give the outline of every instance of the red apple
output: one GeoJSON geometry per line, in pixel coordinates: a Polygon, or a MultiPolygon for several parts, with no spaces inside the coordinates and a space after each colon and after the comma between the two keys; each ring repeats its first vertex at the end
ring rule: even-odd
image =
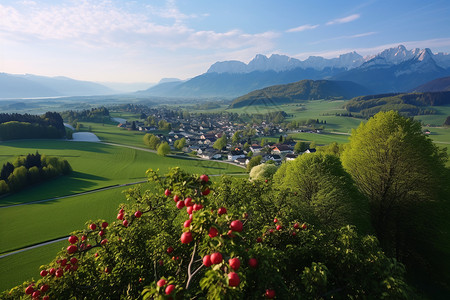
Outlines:
{"type": "Polygon", "coordinates": [[[238,274],[234,272],[230,272],[228,275],[229,282],[229,286],[234,287],[238,286],[240,282],[240,280],[238,274]]]}
{"type": "Polygon", "coordinates": [[[102,224],[102,228],[107,228],[108,225],[110,225],[106,222],[103,222],[102,224]]]}
{"type": "Polygon", "coordinates": [[[193,210],[196,211],[200,210],[204,207],[200,204],[194,204],[193,206],[193,210]]]}
{"type": "Polygon", "coordinates": [[[168,282],[164,279],[160,279],[157,283],[157,284],[158,287],[162,287],[166,285],[167,283],[168,282]]]}
{"type": "Polygon", "coordinates": [[[277,229],[278,231],[282,229],[282,226],[281,225],[277,225],[276,227],[276,231],[277,229]]]}
{"type": "Polygon", "coordinates": [[[218,213],[219,215],[226,214],[227,214],[227,211],[225,207],[222,207],[218,209],[218,213]]]}
{"type": "Polygon", "coordinates": [[[296,232],[294,230],[292,233],[292,236],[296,236],[296,232]]]}
{"type": "Polygon", "coordinates": [[[73,244],[77,243],[78,239],[78,237],[74,235],[70,236],[68,240],[69,242],[69,243],[73,244]]]}
{"type": "Polygon", "coordinates": [[[70,260],[70,262],[73,266],[74,265],[78,263],[78,259],[76,257],[72,257],[70,260]]]}
{"type": "Polygon", "coordinates": [[[211,260],[211,256],[209,255],[205,255],[203,258],[203,265],[207,267],[210,267],[212,264],[211,260]]]}
{"type": "Polygon", "coordinates": [[[166,189],[164,193],[165,193],[166,196],[170,196],[171,195],[171,191],[168,189],[166,189]]]}
{"type": "Polygon", "coordinates": [[[47,295],[43,297],[42,300],[49,300],[50,299],[48,295],[47,295]]]}
{"type": "Polygon", "coordinates": [[[173,202],[178,202],[179,200],[179,196],[178,195],[174,195],[173,200],[175,201],[173,202]]]}
{"type": "Polygon", "coordinates": [[[119,213],[117,216],[118,221],[119,220],[123,220],[124,216],[124,214],[123,213],[119,213]]]}
{"type": "Polygon", "coordinates": [[[110,267],[106,267],[104,271],[106,272],[104,273],[110,273],[111,272],[111,268],[110,267]]]}
{"type": "Polygon", "coordinates": [[[48,271],[46,270],[42,270],[40,273],[41,276],[44,277],[48,274],[48,271]]]}
{"type": "Polygon", "coordinates": [[[55,273],[55,276],[58,277],[62,277],[64,273],[64,271],[60,268],[58,268],[55,273]]]}
{"type": "Polygon", "coordinates": [[[97,226],[95,225],[97,224],[90,224],[89,228],[92,230],[95,230],[97,226]]]}
{"type": "Polygon", "coordinates": [[[256,240],[256,242],[261,243],[262,242],[262,238],[260,237],[259,236],[256,240]]]}
{"type": "Polygon", "coordinates": [[[256,268],[258,266],[258,262],[256,258],[250,258],[248,263],[251,268],[256,268]]]}
{"type": "Polygon", "coordinates": [[[221,254],[220,252],[216,252],[212,254],[211,253],[210,260],[211,258],[211,263],[213,264],[217,264],[221,263],[223,259],[221,254]]]}
{"type": "Polygon", "coordinates": [[[218,230],[214,227],[212,227],[209,229],[209,233],[208,234],[210,238],[213,238],[217,236],[218,234],[218,230]]]}
{"type": "Polygon", "coordinates": [[[55,268],[51,268],[49,271],[50,275],[55,275],[56,269],[55,268]]]}
{"type": "Polygon", "coordinates": [[[186,207],[188,208],[186,209],[188,214],[191,215],[192,215],[193,210],[193,206],[188,206],[190,207],[186,207]]]}
{"type": "Polygon", "coordinates": [[[67,263],[67,259],[62,259],[60,262],[61,266],[65,266],[67,263]]]}
{"type": "Polygon", "coordinates": [[[41,291],[37,290],[32,293],[32,297],[36,299],[37,298],[39,297],[41,293],[39,292],[41,291]]]}
{"type": "Polygon", "coordinates": [[[227,233],[227,234],[230,238],[234,238],[236,236],[232,233],[234,232],[230,229],[227,233]]]}
{"type": "Polygon", "coordinates": [[[301,225],[301,229],[305,230],[306,228],[307,230],[307,226],[306,223],[304,223],[301,225]]]}
{"type": "Polygon", "coordinates": [[[26,288],[25,292],[26,294],[31,295],[34,291],[34,287],[31,285],[30,285],[26,288]]]}
{"type": "Polygon", "coordinates": [[[119,214],[124,214],[124,209],[123,208],[119,210],[119,214]]]}
{"type": "Polygon", "coordinates": [[[189,230],[188,232],[185,232],[182,234],[180,239],[183,244],[189,244],[193,239],[192,234],[189,230]]]}
{"type": "Polygon", "coordinates": [[[299,223],[296,223],[292,226],[296,229],[298,229],[300,227],[299,223]]]}
{"type": "Polygon", "coordinates": [[[40,287],[41,292],[45,293],[45,292],[49,290],[49,285],[45,284],[40,287]]]}
{"type": "Polygon", "coordinates": [[[189,197],[185,199],[184,202],[185,206],[188,207],[193,205],[192,202],[192,198],[189,197]]]}
{"type": "Polygon", "coordinates": [[[241,263],[240,262],[239,258],[232,258],[230,259],[229,260],[229,264],[232,269],[236,271],[239,269],[241,263]]]}
{"type": "Polygon", "coordinates": [[[200,193],[205,196],[209,194],[210,193],[210,189],[208,188],[205,189],[205,190],[200,193]]]}
{"type": "Polygon", "coordinates": [[[99,231],[98,235],[99,233],[99,236],[103,236],[105,234],[103,230],[100,230],[102,231],[99,231]]]}
{"type": "Polygon", "coordinates": [[[87,238],[86,234],[85,236],[84,234],[81,238],[82,241],[85,241],[87,238]]]}
{"type": "Polygon", "coordinates": [[[273,229],[269,229],[269,233],[271,234],[275,231],[273,229]]]}
{"type": "Polygon", "coordinates": [[[275,296],[275,291],[271,289],[266,289],[265,296],[265,297],[269,299],[273,299],[275,296]]]}
{"type": "Polygon", "coordinates": [[[200,180],[204,182],[208,182],[209,181],[209,177],[206,175],[204,174],[200,176],[200,180]]]}
{"type": "Polygon", "coordinates": [[[276,223],[278,222],[277,218],[274,218],[273,222],[274,220],[274,223],[276,223]]]}
{"type": "Polygon", "coordinates": [[[98,257],[100,255],[97,253],[95,253],[95,257],[98,257]]]}
{"type": "Polygon", "coordinates": [[[186,228],[190,227],[190,225],[192,221],[193,220],[189,219],[184,222],[183,226],[186,228]]]}
{"type": "Polygon", "coordinates": [[[165,294],[168,295],[170,295],[175,289],[175,285],[171,284],[172,285],[168,285],[165,290],[165,294]]]}
{"type": "Polygon", "coordinates": [[[241,232],[243,229],[243,225],[241,221],[239,220],[236,220],[232,221],[230,225],[230,229],[237,232],[241,232]]]}
{"type": "Polygon", "coordinates": [[[138,210],[139,211],[136,211],[134,215],[135,215],[136,218],[140,218],[142,216],[142,212],[138,210]]]}
{"type": "Polygon", "coordinates": [[[103,239],[101,242],[101,245],[105,245],[108,241],[107,239],[103,239]]]}
{"type": "Polygon", "coordinates": [[[175,249],[171,246],[167,248],[167,253],[169,254],[173,252],[174,250],[175,249]]]}
{"type": "Polygon", "coordinates": [[[76,271],[78,269],[78,265],[73,265],[71,269],[72,271],[76,271]]]}
{"type": "Polygon", "coordinates": [[[178,201],[176,205],[178,209],[182,209],[185,205],[184,201],[180,200],[181,201],[178,201]]]}
{"type": "Polygon", "coordinates": [[[123,223],[123,226],[128,227],[129,223],[128,220],[125,220],[121,223],[123,223]]]}
{"type": "Polygon", "coordinates": [[[67,251],[69,254],[73,254],[74,253],[78,250],[77,246],[73,245],[71,245],[67,247],[67,251]]]}

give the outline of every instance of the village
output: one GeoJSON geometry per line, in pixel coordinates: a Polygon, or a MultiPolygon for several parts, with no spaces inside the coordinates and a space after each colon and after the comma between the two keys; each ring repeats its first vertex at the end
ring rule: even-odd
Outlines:
{"type": "Polygon", "coordinates": [[[148,115],[142,112],[140,120],[129,121],[116,125],[125,130],[134,130],[149,133],[158,137],[161,142],[166,142],[170,145],[172,153],[182,152],[186,154],[208,160],[222,160],[245,166],[249,163],[251,158],[259,155],[262,157],[261,162],[272,162],[279,165],[284,161],[294,160],[299,154],[316,152],[315,145],[304,142],[295,142],[288,134],[299,132],[306,132],[320,134],[320,130],[315,128],[289,129],[282,121],[284,117],[280,118],[277,114],[283,116],[284,112],[277,112],[274,119],[273,114],[270,121],[251,122],[247,123],[232,114],[190,114],[175,112],[165,108],[147,110],[148,115]],[[182,143],[180,148],[179,141],[182,143]]]}

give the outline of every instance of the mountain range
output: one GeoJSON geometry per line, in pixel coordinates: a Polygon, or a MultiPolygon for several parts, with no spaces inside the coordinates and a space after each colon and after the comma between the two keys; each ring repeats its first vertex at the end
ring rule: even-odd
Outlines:
{"type": "Polygon", "coordinates": [[[138,93],[152,96],[191,97],[217,96],[233,98],[243,95],[255,90],[270,86],[295,82],[305,79],[317,80],[322,79],[354,82],[366,88],[369,93],[375,94],[408,91],[420,85],[432,80],[450,75],[450,55],[443,53],[434,54],[429,48],[408,50],[402,44],[397,47],[388,49],[374,55],[364,57],[355,52],[343,54],[336,58],[329,59],[316,56],[312,56],[303,61],[283,55],[274,54],[269,57],[259,54],[247,64],[239,61],[231,61],[215,62],[205,73],[186,81],[158,85],[138,93]]]}
{"type": "Polygon", "coordinates": [[[100,84],[92,82],[75,80],[67,77],[47,77],[28,74],[22,75],[16,75],[4,73],[0,73],[0,99],[15,98],[55,97],[64,96],[80,96],[101,95],[114,94],[116,92],[110,88],[100,84]]]}

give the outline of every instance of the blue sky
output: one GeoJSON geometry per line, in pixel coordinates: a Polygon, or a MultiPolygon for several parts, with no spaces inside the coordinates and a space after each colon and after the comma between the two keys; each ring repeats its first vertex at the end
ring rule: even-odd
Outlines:
{"type": "Polygon", "coordinates": [[[450,52],[450,1],[374,0],[345,1],[331,0],[239,0],[158,0],[152,1],[94,0],[13,1],[0,0],[0,72],[19,74],[28,73],[49,76],[66,76],[81,80],[123,82],[156,82],[165,77],[189,78],[206,72],[209,66],[217,61],[232,60],[249,61],[257,54],[283,54],[304,60],[311,55],[318,55],[330,58],[354,50],[363,55],[374,54],[384,49],[402,44],[409,48],[429,48],[434,52],[450,52]]]}

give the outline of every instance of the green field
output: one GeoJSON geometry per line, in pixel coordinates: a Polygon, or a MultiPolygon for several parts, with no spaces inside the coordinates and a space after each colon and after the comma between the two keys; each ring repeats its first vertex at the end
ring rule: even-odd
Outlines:
{"type": "Polygon", "coordinates": [[[0,206],[39,200],[73,194],[118,184],[133,182],[145,179],[145,172],[148,168],[159,169],[164,172],[175,165],[194,173],[222,174],[243,172],[242,168],[233,165],[219,163],[214,161],[196,160],[185,158],[163,157],[159,156],[154,153],[127,148],[101,144],[102,143],[76,142],[57,140],[51,140],[35,141],[23,141],[5,142],[0,144],[0,165],[12,160],[17,155],[38,152],[42,154],[59,156],[68,160],[74,171],[71,175],[58,178],[50,181],[27,189],[19,193],[0,199],[0,206]]]}
{"type": "Polygon", "coordinates": [[[57,253],[67,244],[67,241],[63,241],[43,246],[38,248],[32,249],[19,253],[0,259],[0,291],[4,291],[20,284],[26,280],[39,278],[40,266],[49,263],[55,258],[57,253]]]}

